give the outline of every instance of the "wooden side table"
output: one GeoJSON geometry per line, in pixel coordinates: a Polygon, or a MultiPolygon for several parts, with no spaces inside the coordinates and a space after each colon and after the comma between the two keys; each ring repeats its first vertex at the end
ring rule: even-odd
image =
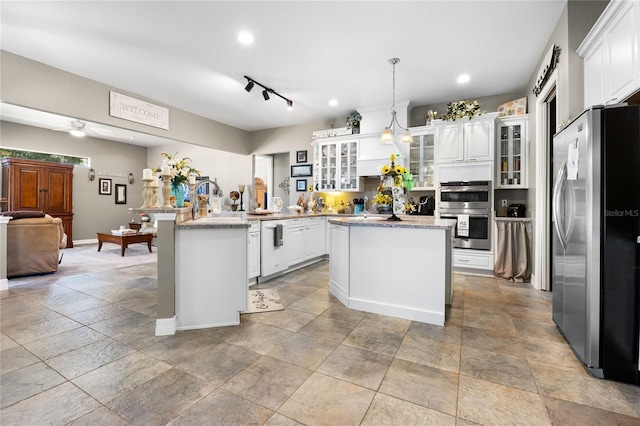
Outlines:
{"type": "Polygon", "coordinates": [[[121,256],[124,256],[125,250],[129,244],[136,243],[147,243],[149,252],[152,252],[152,248],[151,244],[152,242],[153,234],[142,234],[138,233],[129,235],[114,235],[110,233],[97,233],[98,243],[98,251],[100,251],[102,247],[103,242],[107,242],[121,245],[121,256]]]}

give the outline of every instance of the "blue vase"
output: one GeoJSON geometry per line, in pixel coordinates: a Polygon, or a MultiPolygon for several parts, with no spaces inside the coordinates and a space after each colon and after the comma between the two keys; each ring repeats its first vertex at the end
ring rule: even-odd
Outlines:
{"type": "Polygon", "coordinates": [[[174,197],[175,197],[176,203],[176,208],[180,208],[184,207],[184,185],[181,183],[176,183],[172,182],[171,185],[171,192],[174,197]]]}

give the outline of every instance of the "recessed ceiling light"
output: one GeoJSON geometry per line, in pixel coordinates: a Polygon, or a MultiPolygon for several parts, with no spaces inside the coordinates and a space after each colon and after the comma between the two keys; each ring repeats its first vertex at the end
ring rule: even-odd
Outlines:
{"type": "Polygon", "coordinates": [[[465,74],[461,74],[457,79],[457,82],[461,84],[462,84],[466,83],[470,81],[470,79],[469,75],[465,74]]]}
{"type": "Polygon", "coordinates": [[[252,44],[254,40],[253,35],[247,31],[241,31],[238,36],[238,40],[241,44],[248,45],[252,44]]]}
{"type": "Polygon", "coordinates": [[[338,105],[338,101],[334,99],[332,99],[329,101],[329,105],[333,107],[338,105]]]}

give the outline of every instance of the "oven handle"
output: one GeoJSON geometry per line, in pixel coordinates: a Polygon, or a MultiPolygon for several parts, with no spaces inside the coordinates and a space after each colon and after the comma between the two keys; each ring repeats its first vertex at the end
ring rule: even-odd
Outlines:
{"type": "Polygon", "coordinates": [[[453,188],[449,187],[444,187],[440,186],[440,192],[489,192],[490,190],[489,188],[484,186],[482,187],[457,187],[453,188]]]}
{"type": "MultiPolygon", "coordinates": [[[[471,218],[489,218],[489,215],[477,214],[469,214],[467,215],[471,218]]],[[[446,215],[440,214],[440,217],[445,219],[449,218],[453,219],[457,219],[457,216],[459,215],[453,214],[444,214],[446,215]]]]}

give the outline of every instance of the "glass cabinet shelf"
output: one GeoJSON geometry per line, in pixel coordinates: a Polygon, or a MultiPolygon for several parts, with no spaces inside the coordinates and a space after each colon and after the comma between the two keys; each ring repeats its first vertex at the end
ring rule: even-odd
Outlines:
{"type": "Polygon", "coordinates": [[[497,128],[498,145],[497,168],[497,188],[527,188],[526,160],[527,120],[522,116],[515,118],[504,118],[498,121],[497,128]]]}
{"type": "Polygon", "coordinates": [[[428,133],[424,134],[416,134],[412,135],[413,141],[410,146],[409,159],[409,168],[410,172],[413,176],[414,184],[414,189],[425,190],[423,189],[431,190],[435,188],[434,178],[435,170],[434,155],[435,137],[434,133],[428,133]]]}

